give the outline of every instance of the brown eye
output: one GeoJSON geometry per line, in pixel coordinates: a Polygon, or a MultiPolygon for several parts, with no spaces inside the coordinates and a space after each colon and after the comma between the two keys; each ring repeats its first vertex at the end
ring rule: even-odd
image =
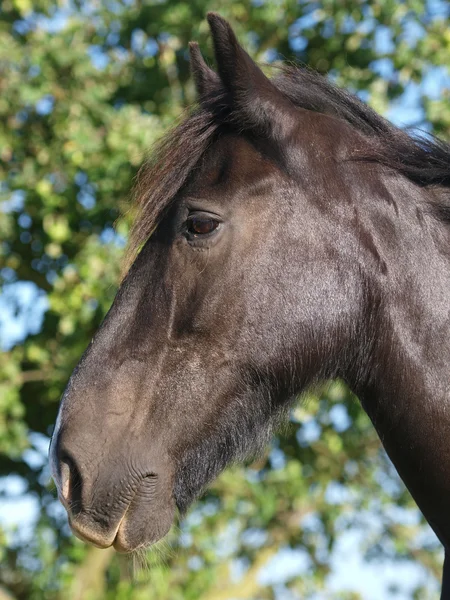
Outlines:
{"type": "Polygon", "coordinates": [[[192,216],[194,217],[189,218],[187,224],[187,231],[192,235],[205,235],[213,232],[219,225],[219,221],[211,218],[196,216],[192,216]]]}

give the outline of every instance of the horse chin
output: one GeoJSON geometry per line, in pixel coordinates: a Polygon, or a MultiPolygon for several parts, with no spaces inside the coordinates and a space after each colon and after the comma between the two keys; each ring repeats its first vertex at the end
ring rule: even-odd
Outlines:
{"type": "Polygon", "coordinates": [[[161,502],[157,507],[154,503],[138,502],[133,501],[121,521],[112,545],[117,552],[122,553],[130,553],[143,548],[147,548],[161,539],[168,533],[174,520],[175,508],[173,500],[165,503],[161,502]]]}
{"type": "Polygon", "coordinates": [[[120,525],[112,545],[117,552],[123,554],[128,554],[143,549],[147,549],[164,537],[169,531],[173,521],[173,515],[169,518],[164,518],[152,524],[154,526],[149,529],[149,526],[145,527],[126,521],[120,525]]]}

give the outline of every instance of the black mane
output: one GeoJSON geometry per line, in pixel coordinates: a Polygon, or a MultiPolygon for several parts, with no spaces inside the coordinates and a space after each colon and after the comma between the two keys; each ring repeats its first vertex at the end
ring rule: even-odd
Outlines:
{"type": "MultiPolygon", "coordinates": [[[[330,115],[346,122],[371,142],[369,154],[355,157],[359,160],[375,161],[397,171],[404,176],[420,186],[450,187],[450,145],[430,135],[412,135],[392,124],[351,93],[334,85],[323,76],[307,68],[284,66],[272,82],[295,106],[315,112],[330,115]]],[[[163,213],[183,186],[206,150],[215,139],[217,131],[225,122],[229,113],[226,97],[215,94],[186,115],[177,126],[157,143],[148,162],[143,165],[137,175],[134,194],[137,212],[131,232],[126,268],[130,265],[136,254],[151,234],[163,213]]],[[[436,207],[440,218],[447,220],[450,210],[446,203],[436,207]]]]}
{"type": "Polygon", "coordinates": [[[296,106],[316,112],[332,115],[349,123],[354,129],[376,141],[376,157],[381,163],[397,170],[409,179],[422,186],[436,185],[445,187],[450,186],[450,145],[432,136],[411,135],[397,127],[377,113],[353,94],[334,85],[321,75],[306,68],[284,67],[282,75],[273,80],[278,89],[284,93],[296,106]]]}

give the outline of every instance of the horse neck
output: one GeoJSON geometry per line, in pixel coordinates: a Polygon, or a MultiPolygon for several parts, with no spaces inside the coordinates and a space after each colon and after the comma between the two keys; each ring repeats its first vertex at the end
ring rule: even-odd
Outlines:
{"type": "Polygon", "coordinates": [[[450,226],[438,219],[433,212],[428,191],[417,187],[409,182],[390,183],[392,196],[400,198],[387,227],[386,212],[392,212],[391,206],[374,219],[372,236],[383,266],[372,280],[373,295],[378,303],[369,325],[373,343],[372,363],[369,370],[371,375],[366,388],[376,388],[378,396],[401,396],[440,399],[445,398],[448,392],[448,377],[450,358],[450,226]],[[403,196],[399,195],[403,187],[403,196]]]}
{"type": "Polygon", "coordinates": [[[432,214],[428,202],[431,198],[427,191],[407,182],[394,180],[389,187],[391,198],[396,198],[394,204],[386,204],[381,212],[372,207],[372,238],[384,266],[371,279],[374,295],[377,299],[376,307],[367,325],[372,342],[365,381],[354,383],[365,409],[373,422],[390,457],[419,506],[444,544],[450,546],[450,514],[448,510],[450,498],[450,444],[448,439],[450,430],[450,320],[450,228],[432,214]]]}

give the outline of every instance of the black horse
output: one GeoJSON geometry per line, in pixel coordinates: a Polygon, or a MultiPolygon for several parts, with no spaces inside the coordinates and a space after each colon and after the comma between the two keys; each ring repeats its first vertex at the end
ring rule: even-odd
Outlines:
{"type": "MultiPolygon", "coordinates": [[[[136,188],[140,210],[131,235],[131,264],[108,315],[73,373],[63,398],[51,447],[52,471],[75,534],[97,546],[129,551],[160,539],[170,529],[176,506],[182,513],[231,460],[241,460],[264,446],[300,391],[314,381],[338,377],[345,379],[362,402],[397,470],[450,556],[450,147],[437,140],[412,138],[383,119],[356,98],[308,70],[287,68],[270,81],[241,47],[228,23],[213,12],[207,17],[213,34],[218,74],[207,68],[195,43],[191,45],[192,68],[199,96],[198,107],[161,144],[155,160],[141,170],[136,188]]],[[[445,565],[442,598],[450,598],[450,561],[445,565]]]]}

